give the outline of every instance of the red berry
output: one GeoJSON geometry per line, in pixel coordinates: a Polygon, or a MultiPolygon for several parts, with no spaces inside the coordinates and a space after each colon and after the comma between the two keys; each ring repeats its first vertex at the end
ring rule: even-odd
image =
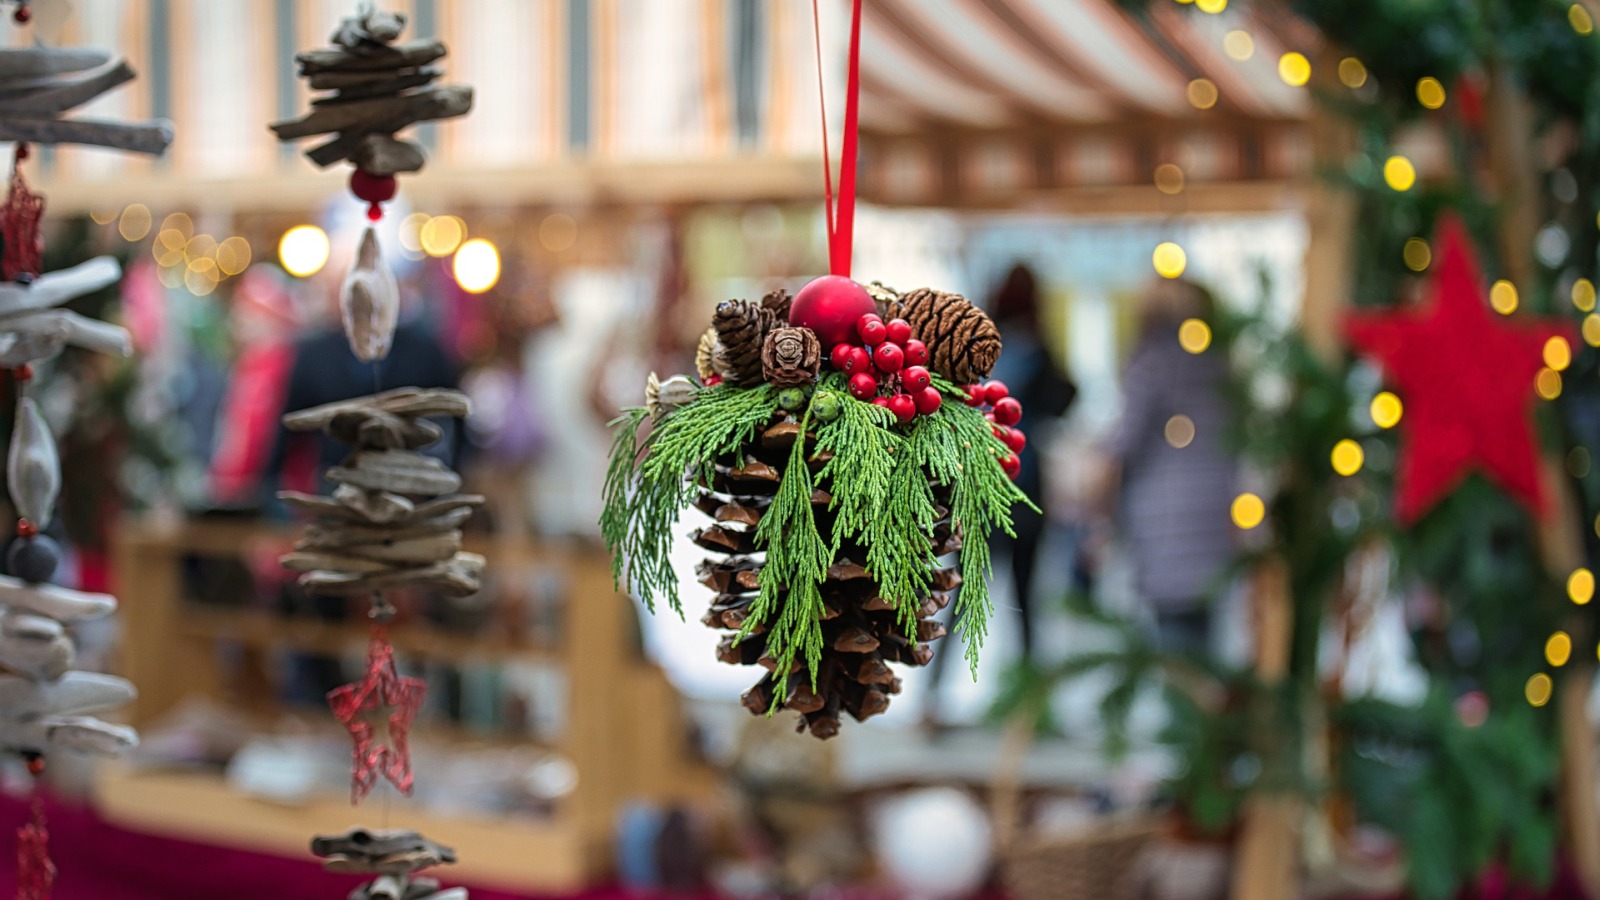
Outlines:
{"type": "Polygon", "coordinates": [[[869,346],[876,346],[884,342],[887,336],[887,329],[883,322],[874,315],[870,317],[864,315],[857,323],[857,332],[862,341],[869,346]]]}
{"type": "Polygon", "coordinates": [[[877,392],[877,381],[873,376],[865,372],[859,372],[851,376],[849,384],[849,391],[856,399],[865,401],[871,399],[877,392]]]}
{"type": "Polygon", "coordinates": [[[896,417],[899,422],[903,424],[909,422],[916,414],[916,403],[910,395],[902,393],[888,399],[888,408],[896,417]]]}
{"type": "Polygon", "coordinates": [[[995,414],[991,411],[984,414],[986,420],[992,423],[996,422],[996,418],[995,414]]]}
{"type": "Polygon", "coordinates": [[[992,405],[1009,396],[1009,389],[1003,382],[997,381],[991,381],[983,386],[984,397],[987,402],[992,405]]]}
{"type": "Polygon", "coordinates": [[[839,343],[834,346],[830,353],[829,361],[833,368],[840,371],[845,371],[848,360],[854,347],[847,343],[839,343]]]}
{"type": "Polygon", "coordinates": [[[865,348],[857,346],[852,346],[845,364],[842,370],[849,374],[868,373],[872,366],[872,361],[869,351],[865,348]]]}
{"type": "Polygon", "coordinates": [[[1007,434],[1010,430],[1008,427],[997,424],[991,424],[991,431],[994,437],[1005,443],[1007,434]]]}
{"type": "Polygon", "coordinates": [[[888,409],[889,405],[889,398],[881,396],[873,398],[872,403],[877,406],[888,409]]]}
{"type": "Polygon", "coordinates": [[[919,340],[911,339],[901,343],[904,349],[907,365],[926,366],[929,361],[929,353],[925,344],[919,340]]]}
{"type": "Polygon", "coordinates": [[[1003,397],[994,403],[994,412],[995,420],[1003,425],[1016,425],[1021,419],[1023,411],[1020,402],[1010,397],[1003,397]]]}
{"type": "Polygon", "coordinates": [[[980,407],[985,405],[985,392],[982,385],[968,385],[963,389],[966,396],[966,404],[972,407],[980,407]]]}
{"type": "Polygon", "coordinates": [[[902,380],[908,391],[915,393],[931,386],[931,375],[925,367],[913,365],[909,365],[901,371],[902,380]]]}
{"type": "Polygon", "coordinates": [[[1014,480],[1020,475],[1020,460],[1018,456],[1012,453],[1008,453],[998,458],[1000,464],[1007,476],[1014,480]]]}
{"type": "Polygon", "coordinates": [[[942,404],[942,396],[938,390],[930,386],[924,388],[913,395],[917,412],[926,415],[931,414],[939,409],[942,404]]]}
{"type": "Polygon", "coordinates": [[[792,300],[789,315],[789,325],[804,327],[814,331],[823,345],[828,346],[850,341],[854,335],[856,323],[863,314],[872,313],[876,304],[863,286],[845,277],[828,275],[816,278],[802,287],[792,300]]]}
{"type": "Polygon", "coordinates": [[[1020,429],[1014,428],[1010,428],[1003,439],[1008,446],[1014,453],[1019,454],[1023,452],[1026,447],[1027,441],[1026,435],[1020,429]]]}
{"type": "Polygon", "coordinates": [[[28,538],[32,538],[38,535],[37,526],[26,518],[19,518],[16,527],[16,532],[19,537],[28,538]]]}
{"type": "Polygon", "coordinates": [[[896,344],[884,342],[878,345],[874,352],[874,361],[878,369],[886,373],[892,374],[901,370],[904,364],[904,356],[902,348],[896,344]]]}
{"type": "Polygon", "coordinates": [[[895,318],[889,321],[886,325],[888,340],[903,345],[912,338],[912,332],[910,324],[904,319],[895,318]]]}
{"type": "Polygon", "coordinates": [[[705,384],[709,387],[721,384],[724,380],[723,376],[717,373],[713,373],[705,379],[705,384]]]}
{"type": "Polygon", "coordinates": [[[39,777],[43,775],[46,770],[46,763],[44,757],[37,755],[30,755],[26,757],[26,767],[28,772],[35,777],[39,777]]]}

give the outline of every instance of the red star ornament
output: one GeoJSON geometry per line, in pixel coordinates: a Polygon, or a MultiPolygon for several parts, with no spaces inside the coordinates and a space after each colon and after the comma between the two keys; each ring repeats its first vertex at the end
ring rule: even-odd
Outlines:
{"type": "Polygon", "coordinates": [[[411,795],[414,783],[407,738],[410,726],[420,709],[426,686],[420,679],[399,676],[394,663],[392,646],[381,631],[374,635],[369,647],[366,672],[362,680],[337,688],[328,694],[329,705],[335,716],[346,728],[352,739],[352,804],[358,804],[371,790],[380,774],[406,795],[411,795]],[[374,718],[381,720],[387,715],[387,738],[380,741],[374,718]]]}
{"type": "Polygon", "coordinates": [[[1405,405],[1398,459],[1396,513],[1401,525],[1412,526],[1473,472],[1482,473],[1539,518],[1548,508],[1540,482],[1539,452],[1531,416],[1536,396],[1534,387],[1548,339],[1559,336],[1571,343],[1576,337],[1571,328],[1553,319],[1509,319],[1491,311],[1475,249],[1458,219],[1441,220],[1435,240],[1437,259],[1423,302],[1415,308],[1381,313],[1353,313],[1346,322],[1346,337],[1364,354],[1376,360],[1405,405]]]}

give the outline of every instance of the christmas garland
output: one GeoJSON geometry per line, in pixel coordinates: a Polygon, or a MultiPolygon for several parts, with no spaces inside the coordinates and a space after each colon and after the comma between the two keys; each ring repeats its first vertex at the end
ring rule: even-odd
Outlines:
{"type": "Polygon", "coordinates": [[[744,698],[751,711],[770,714],[785,706],[805,714],[804,726],[820,738],[836,734],[840,709],[862,719],[881,711],[900,684],[884,663],[927,664],[933,653],[925,645],[945,632],[931,617],[954,599],[954,617],[974,667],[993,607],[988,593],[989,537],[997,529],[1011,534],[1011,506],[1028,500],[1011,481],[1025,438],[1014,426],[1022,409],[999,382],[958,388],[951,375],[976,380],[987,375],[999,353],[998,334],[984,314],[958,295],[923,290],[903,296],[830,276],[808,284],[793,300],[780,291],[756,303],[733,301],[720,305],[697,355],[698,378],[679,376],[647,384],[646,404],[620,416],[603,495],[602,533],[613,554],[613,577],[653,609],[661,599],[683,614],[670,554],[682,510],[695,505],[716,522],[694,533],[695,542],[726,557],[701,564],[700,579],[719,593],[703,622],[732,631],[718,653],[727,662],[762,665],[769,672],[744,698]],[[956,567],[940,569],[940,557],[956,555],[956,567]],[[820,354],[824,341],[833,346],[825,367],[820,354]]]}

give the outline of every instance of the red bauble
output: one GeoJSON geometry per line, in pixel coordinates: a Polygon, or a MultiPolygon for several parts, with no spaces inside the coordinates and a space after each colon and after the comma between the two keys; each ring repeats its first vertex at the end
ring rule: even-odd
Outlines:
{"type": "Polygon", "coordinates": [[[914,394],[923,390],[931,385],[931,376],[927,369],[919,365],[909,365],[901,371],[902,381],[908,391],[914,394]]]}
{"type": "Polygon", "coordinates": [[[886,373],[892,374],[901,370],[904,364],[904,356],[902,348],[895,344],[886,342],[878,345],[873,354],[875,364],[878,369],[886,373]]]}
{"type": "Polygon", "coordinates": [[[1020,459],[1015,453],[1008,453],[999,457],[998,460],[1003,470],[1011,479],[1015,480],[1020,475],[1020,459]]]}
{"type": "Polygon", "coordinates": [[[910,324],[904,319],[897,318],[889,321],[886,325],[888,340],[897,344],[903,345],[912,338],[912,330],[910,324]]]}
{"type": "Polygon", "coordinates": [[[939,409],[942,404],[942,396],[938,390],[930,386],[922,389],[913,395],[917,412],[924,415],[931,414],[939,409]]]}
{"type": "Polygon", "coordinates": [[[842,371],[848,374],[869,373],[872,367],[871,355],[865,348],[857,346],[851,346],[842,371]]]}
{"type": "Polygon", "coordinates": [[[966,405],[977,408],[985,405],[985,392],[982,385],[968,385],[963,389],[966,396],[966,405]]]}
{"type": "Polygon", "coordinates": [[[829,361],[833,368],[840,371],[847,371],[846,367],[854,347],[847,343],[835,344],[830,353],[829,361]]]}
{"type": "Polygon", "coordinates": [[[1020,429],[1014,428],[1009,428],[1003,440],[1014,453],[1019,454],[1023,452],[1027,443],[1026,435],[1020,429]]]}
{"type": "Polygon", "coordinates": [[[865,401],[871,399],[877,393],[877,381],[872,375],[865,372],[859,372],[852,376],[849,383],[849,391],[856,399],[865,401]]]}
{"type": "Polygon", "coordinates": [[[856,332],[864,344],[868,346],[876,346],[882,344],[887,338],[887,328],[878,316],[874,314],[869,314],[859,319],[856,326],[856,332]]]}
{"type": "Polygon", "coordinates": [[[1023,411],[1020,402],[1014,398],[1004,397],[994,402],[994,411],[995,421],[1003,425],[1011,426],[1020,422],[1023,411]]]}
{"type": "Polygon", "coordinates": [[[1009,389],[1003,382],[997,381],[991,381],[983,386],[983,395],[985,400],[991,405],[997,404],[1001,400],[1009,396],[1009,389]]]}
{"type": "Polygon", "coordinates": [[[902,343],[907,365],[926,366],[930,360],[928,348],[921,340],[910,339],[902,343]]]}
{"type": "Polygon", "coordinates": [[[808,283],[794,296],[789,313],[789,322],[792,326],[810,328],[825,346],[848,342],[854,337],[856,324],[864,314],[875,313],[876,305],[863,286],[843,276],[828,275],[817,278],[808,283]]]}
{"type": "Polygon", "coordinates": [[[910,422],[917,412],[915,401],[910,395],[902,393],[888,399],[888,408],[902,424],[910,422]]]}

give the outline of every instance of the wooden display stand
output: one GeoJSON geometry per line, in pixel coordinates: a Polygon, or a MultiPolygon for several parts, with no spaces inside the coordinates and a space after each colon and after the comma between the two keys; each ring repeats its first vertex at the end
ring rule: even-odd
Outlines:
{"type": "MultiPolygon", "coordinates": [[[[562,666],[568,687],[566,729],[554,748],[576,764],[578,784],[544,820],[439,815],[398,806],[388,815],[393,825],[416,829],[460,852],[449,877],[510,890],[571,891],[593,884],[607,875],[616,813],[624,803],[637,800],[692,800],[711,791],[712,772],[692,756],[675,692],[660,670],[638,656],[629,601],[613,589],[606,557],[594,549],[503,542],[470,548],[488,554],[491,565],[559,570],[566,586],[561,647],[550,649],[523,648],[501,633],[476,638],[447,634],[420,622],[396,628],[392,636],[398,652],[442,660],[542,660],[562,666]]],[[[217,644],[323,652],[359,651],[368,638],[364,627],[289,619],[257,611],[200,607],[184,601],[181,567],[188,556],[238,560],[253,545],[285,534],[253,523],[191,522],[169,525],[132,520],[122,527],[115,557],[115,578],[125,626],[121,670],[141,692],[132,714],[135,725],[146,724],[192,695],[225,700],[225,679],[217,664],[217,644]]],[[[105,818],[124,827],[205,843],[312,859],[306,850],[312,834],[341,831],[370,816],[333,794],[290,806],[243,796],[230,789],[219,774],[160,772],[108,765],[98,779],[98,803],[105,818]]]]}

